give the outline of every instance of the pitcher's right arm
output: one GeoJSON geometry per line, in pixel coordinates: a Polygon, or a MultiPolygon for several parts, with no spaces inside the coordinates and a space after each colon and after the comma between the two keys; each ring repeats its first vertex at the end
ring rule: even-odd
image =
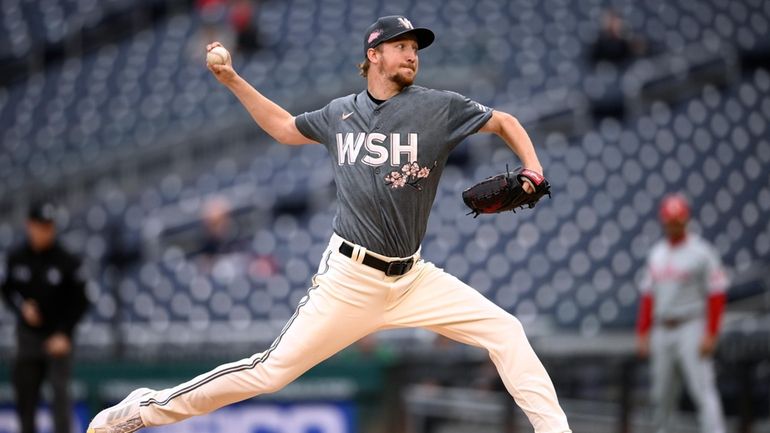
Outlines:
{"type": "MultiPolygon", "coordinates": [[[[306,137],[297,129],[293,115],[263,95],[236,73],[232,66],[230,55],[224,65],[207,65],[219,82],[226,86],[239,100],[259,126],[279,143],[290,145],[298,145],[312,143],[317,143],[306,137]]],[[[207,51],[223,44],[215,42],[207,45],[207,51]]]]}

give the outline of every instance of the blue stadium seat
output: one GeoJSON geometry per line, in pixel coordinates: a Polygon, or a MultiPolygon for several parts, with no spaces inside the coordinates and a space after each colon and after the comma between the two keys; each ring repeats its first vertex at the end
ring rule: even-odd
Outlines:
{"type": "MultiPolygon", "coordinates": [[[[575,138],[551,133],[538,148],[555,194],[531,212],[469,219],[458,197],[462,187],[500,170],[511,158],[503,145],[487,151],[487,140],[473,141],[470,165],[445,169],[422,253],[526,321],[541,318],[590,334],[633,323],[637,299],[636,283],[648,249],[661,234],[656,222],[657,202],[668,191],[683,190],[693,202],[696,228],[713,241],[731,269],[770,260],[770,142],[768,138],[770,74],[760,69],[725,88],[708,87],[681,104],[653,103],[649,109],[624,121],[606,118],[575,138]]],[[[95,304],[87,320],[88,335],[101,342],[110,340],[97,327],[110,322],[120,307],[124,324],[147,326],[159,334],[176,332],[180,323],[190,328],[178,338],[194,340],[214,333],[287,319],[306,290],[331,231],[334,201],[313,199],[327,191],[332,181],[325,150],[318,145],[296,150],[265,141],[243,138],[243,147],[265,146],[247,161],[225,153],[193,173],[170,172],[130,193],[109,187],[73,211],[63,238],[95,264],[104,259],[108,226],[117,219],[131,236],[146,241],[150,253],[119,283],[120,305],[110,275],[97,273],[89,291],[95,304]],[[201,203],[216,193],[228,196],[237,212],[254,217],[240,254],[225,255],[204,266],[202,258],[156,240],[165,229],[196,226],[201,203]],[[273,205],[300,196],[311,202],[309,213],[271,215],[273,205]]],[[[584,96],[601,97],[620,85],[620,69],[603,64],[594,69],[585,63],[584,47],[593,40],[603,5],[592,1],[499,2],[482,0],[472,9],[467,2],[387,2],[298,0],[293,2],[265,2],[261,14],[267,49],[243,61],[239,71],[269,96],[292,102],[315,92],[342,92],[341,76],[353,76],[353,64],[362,57],[359,48],[361,31],[379,15],[405,10],[436,31],[439,39],[424,56],[439,68],[474,66],[482,54],[485,67],[497,74],[494,84],[474,83],[473,92],[487,97],[482,102],[498,106],[516,105],[556,89],[573,88],[584,96]]],[[[178,16],[116,44],[50,68],[0,92],[3,151],[0,155],[0,190],[3,194],[21,189],[33,179],[76,174],[108,157],[143,152],[169,136],[192,137],[204,121],[218,122],[242,110],[189,52],[201,24],[193,16],[178,16]]],[[[766,39],[770,7],[763,1],[721,2],[704,0],[691,4],[658,1],[620,5],[619,10],[633,31],[674,54],[698,39],[748,49],[766,39]]],[[[59,38],[77,13],[89,18],[121,2],[51,1],[0,2],[6,46],[22,53],[37,30],[47,38],[59,38]]],[[[19,238],[5,221],[0,224],[0,252],[19,238]]]]}

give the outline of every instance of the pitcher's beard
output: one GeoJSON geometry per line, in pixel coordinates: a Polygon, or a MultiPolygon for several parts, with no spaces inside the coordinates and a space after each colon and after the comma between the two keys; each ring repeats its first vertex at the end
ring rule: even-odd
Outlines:
{"type": "Polygon", "coordinates": [[[393,77],[393,81],[400,86],[401,90],[402,89],[413,84],[415,75],[413,75],[410,77],[400,73],[398,73],[393,77]]]}
{"type": "MultiPolygon", "coordinates": [[[[408,76],[399,71],[389,76],[388,79],[399,87],[399,91],[406,87],[412,85],[416,76],[416,71],[410,76],[408,76]]],[[[384,71],[384,67],[381,67],[380,71],[384,71]]]]}
{"type": "Polygon", "coordinates": [[[399,72],[390,77],[391,81],[398,85],[400,89],[402,89],[413,84],[415,75],[413,75],[410,77],[403,74],[399,72]]]}

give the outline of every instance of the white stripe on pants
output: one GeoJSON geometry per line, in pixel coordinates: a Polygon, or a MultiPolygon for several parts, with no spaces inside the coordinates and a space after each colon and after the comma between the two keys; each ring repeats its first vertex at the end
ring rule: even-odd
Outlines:
{"type": "Polygon", "coordinates": [[[387,277],[382,272],[362,264],[364,248],[354,246],[353,260],[337,252],[342,239],[333,235],[308,293],[278,338],[268,350],[237,362],[223,365],[176,387],[159,391],[142,400],[140,413],[147,426],[165,425],[210,412],[231,403],[279,390],[309,369],[366,335],[378,330],[397,327],[424,327],[458,341],[487,349],[507,389],[527,415],[537,433],[560,433],[569,432],[566,416],[560,407],[550,378],[529,344],[519,321],[458,279],[429,263],[419,260],[409,273],[399,277],[387,277]]]}

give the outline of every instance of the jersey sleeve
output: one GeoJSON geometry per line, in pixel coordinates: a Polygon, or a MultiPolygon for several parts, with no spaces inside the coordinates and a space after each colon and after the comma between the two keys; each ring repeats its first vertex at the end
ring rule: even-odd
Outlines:
{"type": "Polygon", "coordinates": [[[14,283],[11,274],[10,274],[13,267],[13,259],[10,255],[3,264],[2,283],[0,283],[0,291],[2,295],[2,301],[9,309],[17,315],[20,315],[20,300],[14,283]]]}
{"type": "Polygon", "coordinates": [[[727,274],[723,266],[720,258],[717,252],[710,246],[706,248],[705,280],[705,284],[708,294],[720,294],[726,292],[729,284],[727,274]]]}
{"type": "Polygon", "coordinates": [[[329,119],[329,105],[328,105],[318,110],[303,113],[295,117],[295,124],[298,130],[306,137],[317,142],[324,144],[328,143],[329,119]]]}
{"type": "Polygon", "coordinates": [[[641,277],[639,280],[639,290],[642,295],[652,295],[653,284],[652,267],[650,260],[648,259],[642,272],[641,277]]]}
{"type": "Polygon", "coordinates": [[[65,313],[60,321],[57,325],[57,329],[71,336],[75,327],[89,307],[89,301],[86,294],[87,271],[81,260],[74,257],[70,257],[64,271],[64,287],[67,292],[65,313]]]}
{"type": "Polygon", "coordinates": [[[450,136],[449,142],[455,145],[467,137],[477,132],[489,120],[492,115],[492,109],[483,105],[455,92],[448,91],[449,99],[447,126],[450,136]]]}
{"type": "Polygon", "coordinates": [[[703,276],[705,288],[707,292],[706,331],[710,336],[716,336],[718,333],[726,302],[726,293],[729,283],[726,272],[722,264],[720,257],[714,248],[709,245],[705,245],[705,267],[703,276]]]}
{"type": "Polygon", "coordinates": [[[652,258],[652,252],[646,262],[644,268],[641,273],[638,286],[640,291],[639,306],[637,317],[636,331],[638,336],[643,336],[647,335],[652,325],[654,304],[653,285],[652,258]]]}
{"type": "Polygon", "coordinates": [[[651,293],[641,295],[638,313],[636,329],[637,335],[644,336],[648,334],[652,324],[654,303],[654,299],[651,293]]]}

